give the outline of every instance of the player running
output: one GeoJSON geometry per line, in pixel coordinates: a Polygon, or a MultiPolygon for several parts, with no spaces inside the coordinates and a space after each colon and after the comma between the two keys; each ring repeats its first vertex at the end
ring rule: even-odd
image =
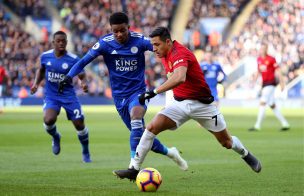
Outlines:
{"type": "MultiPolygon", "coordinates": [[[[31,88],[31,94],[35,94],[41,81],[45,78],[45,93],[43,111],[44,109],[44,125],[46,132],[53,137],[52,142],[52,149],[54,154],[58,155],[61,149],[60,144],[61,136],[56,127],[57,116],[59,115],[62,106],[66,111],[68,120],[71,120],[77,131],[78,138],[82,146],[82,158],[85,163],[91,162],[89,148],[89,136],[88,129],[84,123],[84,115],[82,111],[81,106],[76,95],[74,88],[71,84],[66,85],[66,88],[60,93],[58,93],[58,83],[63,79],[65,75],[79,59],[76,55],[66,51],[67,41],[67,35],[62,31],[57,31],[53,36],[53,41],[54,49],[44,52],[40,58],[40,67],[36,72],[35,81],[31,88]]],[[[81,72],[78,76],[81,81],[81,85],[84,91],[87,92],[88,88],[86,81],[85,73],[81,72]]]]}
{"type": "Polygon", "coordinates": [[[219,101],[217,88],[217,84],[220,83],[221,83],[226,80],[226,75],[223,70],[220,64],[212,61],[212,58],[211,53],[206,53],[205,62],[204,62],[200,64],[201,68],[203,71],[205,79],[211,91],[211,93],[214,98],[214,102],[217,107],[219,105],[219,101]],[[220,78],[221,75],[221,80],[220,78]]]}
{"type": "MultiPolygon", "coordinates": [[[[130,163],[132,167],[135,154],[135,151],[143,132],[145,126],[143,117],[144,117],[147,107],[146,105],[141,105],[138,100],[138,96],[146,90],[146,86],[144,77],[145,67],[145,61],[144,52],[153,49],[149,39],[138,33],[129,31],[129,20],[127,14],[120,12],[118,12],[111,15],[109,20],[111,27],[113,33],[102,36],[99,40],[88,52],[82,59],[76,63],[66,76],[64,80],[60,83],[59,91],[62,91],[65,86],[70,84],[73,77],[80,73],[86,65],[100,55],[102,55],[109,71],[110,81],[112,90],[112,94],[116,108],[124,123],[130,131],[130,154],[131,158],[130,163]]],[[[182,170],[187,170],[188,166],[186,161],[180,156],[179,152],[175,147],[169,148],[165,146],[157,139],[155,139],[152,146],[152,151],[165,155],[175,161],[182,170]]],[[[117,170],[112,172],[116,174],[117,170]]]]}
{"type": "Polygon", "coordinates": [[[266,108],[266,104],[268,104],[273,111],[275,115],[280,122],[282,126],[281,130],[286,131],[290,129],[290,125],[284,117],[276,106],[274,94],[277,83],[276,78],[276,73],[278,76],[279,81],[280,79],[281,90],[285,89],[284,88],[284,84],[283,80],[282,75],[274,57],[268,55],[268,49],[267,45],[263,44],[260,51],[261,53],[257,60],[258,68],[258,74],[256,74],[256,77],[254,81],[257,81],[258,75],[260,74],[262,78],[262,88],[261,93],[259,110],[256,123],[255,123],[254,127],[250,128],[249,131],[256,131],[260,130],[262,121],[265,115],[266,108]]]}
{"type": "Polygon", "coordinates": [[[174,130],[190,119],[196,120],[201,126],[210,131],[223,146],[228,149],[232,149],[239,154],[250,167],[256,172],[260,172],[262,167],[260,162],[247,150],[236,136],[231,136],[226,128],[226,123],[222,114],[220,113],[215,105],[211,104],[213,101],[213,97],[208,86],[205,81],[203,73],[193,53],[176,41],[172,41],[168,28],[159,27],[150,34],[153,50],[158,57],[162,59],[167,75],[169,76],[167,81],[152,91],[148,91],[142,94],[139,98],[140,103],[144,104],[146,100],[150,99],[160,93],[173,89],[174,98],[173,102],[158,113],[148,125],[141,138],[136,150],[136,155],[132,167],[127,170],[121,170],[117,175],[121,178],[127,178],[131,180],[135,180],[137,175],[144,160],[152,145],[153,141],[157,134],[168,129],[174,130]]]}

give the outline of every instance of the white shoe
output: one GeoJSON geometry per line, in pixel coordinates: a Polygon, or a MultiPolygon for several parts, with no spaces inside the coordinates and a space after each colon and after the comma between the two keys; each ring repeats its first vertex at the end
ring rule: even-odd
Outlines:
{"type": "Polygon", "coordinates": [[[180,153],[176,147],[173,147],[168,149],[168,154],[167,156],[171,158],[179,167],[181,169],[185,171],[188,169],[188,165],[186,161],[181,157],[180,153]]]}

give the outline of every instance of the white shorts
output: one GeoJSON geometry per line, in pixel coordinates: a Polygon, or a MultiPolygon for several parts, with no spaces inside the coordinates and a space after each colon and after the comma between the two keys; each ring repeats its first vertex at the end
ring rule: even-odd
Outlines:
{"type": "Polygon", "coordinates": [[[188,100],[180,101],[173,100],[173,102],[158,113],[165,115],[176,123],[176,127],[172,128],[172,130],[174,130],[190,119],[192,119],[198,122],[201,126],[210,131],[217,132],[224,130],[226,127],[226,123],[223,116],[219,111],[215,105],[211,104],[204,104],[196,100],[188,100]]]}
{"type": "Polygon", "coordinates": [[[271,85],[267,86],[266,86],[262,88],[261,96],[260,101],[261,102],[263,102],[271,106],[272,105],[275,103],[274,95],[275,91],[275,86],[271,85]]]}

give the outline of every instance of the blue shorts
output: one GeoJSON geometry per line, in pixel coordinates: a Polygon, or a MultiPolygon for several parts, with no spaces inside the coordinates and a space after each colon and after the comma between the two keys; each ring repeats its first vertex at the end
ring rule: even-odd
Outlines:
{"type": "Polygon", "coordinates": [[[219,101],[218,94],[218,92],[215,86],[215,88],[211,88],[210,86],[211,93],[214,98],[214,101],[219,101]]]}
{"type": "MultiPolygon", "coordinates": [[[[130,131],[131,131],[131,118],[130,113],[133,107],[137,106],[141,106],[147,109],[147,107],[145,104],[144,106],[139,103],[138,97],[141,93],[142,92],[138,92],[133,94],[127,98],[114,98],[114,102],[117,110],[119,114],[123,121],[130,131]]],[[[144,118],[143,120],[143,125],[144,123],[144,118]]]]}
{"type": "Polygon", "coordinates": [[[65,109],[68,120],[73,120],[84,119],[84,115],[79,102],[77,98],[75,99],[71,99],[71,102],[64,102],[60,100],[51,99],[49,98],[45,98],[44,101],[43,110],[50,109],[52,109],[58,112],[59,115],[62,106],[65,109]]]}

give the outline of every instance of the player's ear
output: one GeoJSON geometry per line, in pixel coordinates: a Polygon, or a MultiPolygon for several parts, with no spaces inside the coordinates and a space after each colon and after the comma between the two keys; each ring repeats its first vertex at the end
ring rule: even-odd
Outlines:
{"type": "Polygon", "coordinates": [[[166,39],[166,44],[169,45],[171,44],[171,40],[170,39],[166,39]]]}

